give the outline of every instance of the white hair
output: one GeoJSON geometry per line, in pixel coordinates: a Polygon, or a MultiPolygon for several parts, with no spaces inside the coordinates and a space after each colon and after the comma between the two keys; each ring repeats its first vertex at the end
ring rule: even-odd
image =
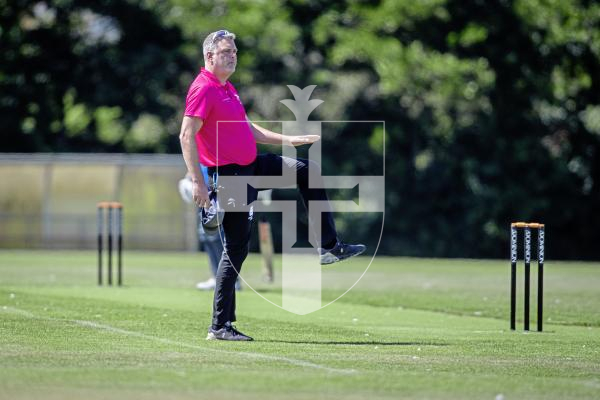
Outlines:
{"type": "Polygon", "coordinates": [[[219,41],[224,39],[228,39],[235,40],[236,36],[235,34],[226,30],[220,30],[211,33],[206,37],[203,43],[203,55],[206,60],[208,52],[214,52],[219,41]]]}

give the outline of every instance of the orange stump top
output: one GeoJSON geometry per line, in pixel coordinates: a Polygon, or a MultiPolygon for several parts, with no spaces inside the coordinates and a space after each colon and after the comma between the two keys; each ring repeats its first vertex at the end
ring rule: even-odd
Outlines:
{"type": "Polygon", "coordinates": [[[544,228],[544,224],[536,223],[530,223],[528,224],[530,228],[537,229],[544,228]]]}
{"type": "Polygon", "coordinates": [[[119,209],[123,208],[123,207],[122,203],[118,202],[114,202],[104,201],[103,202],[99,202],[97,205],[97,208],[108,208],[119,209]]]}
{"type": "Polygon", "coordinates": [[[512,224],[511,222],[511,227],[518,228],[524,228],[541,229],[545,227],[545,225],[540,223],[530,222],[531,223],[523,222],[513,222],[512,224]]]}

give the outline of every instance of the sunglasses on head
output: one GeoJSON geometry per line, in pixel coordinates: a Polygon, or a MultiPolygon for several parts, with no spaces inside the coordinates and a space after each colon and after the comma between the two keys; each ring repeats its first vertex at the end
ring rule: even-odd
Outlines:
{"type": "Polygon", "coordinates": [[[227,30],[218,30],[214,35],[213,40],[212,38],[213,43],[218,39],[225,36],[231,35],[231,33],[227,30]]]}

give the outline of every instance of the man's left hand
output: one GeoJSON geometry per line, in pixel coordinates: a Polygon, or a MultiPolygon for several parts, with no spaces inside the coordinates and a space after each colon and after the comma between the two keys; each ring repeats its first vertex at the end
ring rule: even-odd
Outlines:
{"type": "Polygon", "coordinates": [[[303,135],[301,136],[296,136],[290,137],[290,143],[294,146],[298,146],[307,144],[311,144],[321,139],[319,135],[303,135]]]}

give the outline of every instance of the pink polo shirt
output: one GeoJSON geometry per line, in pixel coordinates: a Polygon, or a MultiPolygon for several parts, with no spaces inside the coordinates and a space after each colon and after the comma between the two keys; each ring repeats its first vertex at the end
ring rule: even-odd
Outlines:
{"type": "Polygon", "coordinates": [[[202,67],[200,72],[190,86],[186,99],[185,116],[198,117],[203,120],[203,126],[196,134],[196,141],[200,164],[207,166],[220,166],[231,164],[248,165],[256,159],[257,152],[255,139],[246,118],[246,112],[233,85],[229,81],[223,86],[215,75],[202,67]]]}

